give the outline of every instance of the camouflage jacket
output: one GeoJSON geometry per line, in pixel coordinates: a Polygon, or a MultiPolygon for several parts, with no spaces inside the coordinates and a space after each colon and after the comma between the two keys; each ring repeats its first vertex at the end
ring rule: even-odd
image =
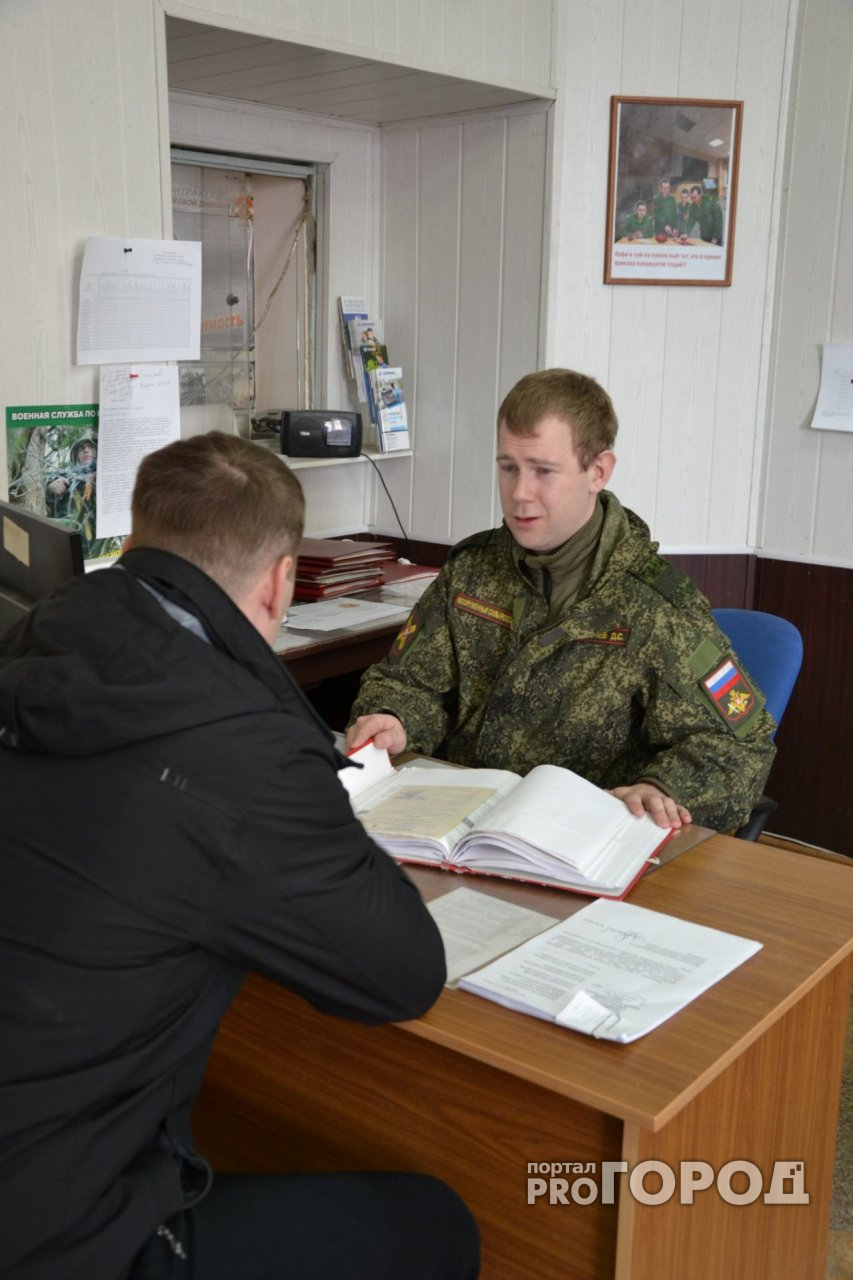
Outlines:
{"type": "Polygon", "coordinates": [[[606,517],[589,576],[578,598],[549,623],[546,598],[531,586],[518,567],[522,551],[504,526],[472,536],[451,549],[447,564],[413,611],[384,660],[364,674],[352,717],[383,711],[396,715],[405,727],[409,749],[469,766],[507,768],[522,774],[542,762],[562,764],[606,789],[648,779],[689,808],[695,822],[722,830],[742,824],[762,790],[775,750],[771,738],[775,725],[756,686],[731,658],[729,644],[712,619],[706,599],[683,573],[659,556],[645,524],[608,493],[602,495],[606,517]]]}

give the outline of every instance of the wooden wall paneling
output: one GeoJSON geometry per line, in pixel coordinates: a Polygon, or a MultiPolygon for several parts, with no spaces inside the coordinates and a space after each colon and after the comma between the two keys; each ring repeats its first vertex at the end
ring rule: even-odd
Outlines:
{"type": "MultiPolygon", "coordinates": [[[[391,362],[403,369],[410,438],[416,456],[383,466],[382,475],[407,531],[411,531],[414,476],[416,472],[419,423],[419,367],[417,358],[419,299],[419,130],[409,128],[383,131],[382,168],[382,284],[376,312],[384,319],[391,362]]],[[[373,497],[370,524],[382,530],[397,529],[397,521],[383,487],[375,474],[371,477],[373,497]]]]}
{"type": "Polygon", "coordinates": [[[754,595],[755,558],[751,555],[718,555],[666,554],[666,558],[684,571],[707,597],[712,607],[741,608],[753,608],[754,595]]]}
{"type": "Polygon", "coordinates": [[[714,493],[723,501],[722,482],[711,475],[715,427],[715,405],[719,358],[719,320],[721,312],[720,289],[690,288],[668,290],[665,342],[664,386],[659,431],[659,460],[658,495],[655,537],[663,542],[700,548],[706,544],[706,516],[714,493]]]}
{"type": "Polygon", "coordinates": [[[620,426],[615,447],[617,465],[610,485],[625,505],[636,512],[649,526],[653,537],[657,537],[658,482],[661,443],[659,432],[649,428],[661,421],[666,353],[667,291],[659,288],[625,287],[614,291],[611,328],[612,350],[620,352],[620,360],[612,360],[610,377],[606,388],[611,396],[620,426]]]}
{"type": "MultiPolygon", "coordinates": [[[[853,434],[821,431],[820,436],[820,489],[815,506],[813,529],[813,552],[818,557],[837,558],[840,554],[853,569],[853,434]]],[[[853,210],[853,83],[848,82],[848,95],[846,105],[846,151],[843,163],[842,213],[838,232],[830,301],[831,307],[825,341],[849,341],[853,336],[853,246],[848,232],[849,220],[848,211],[853,210]]]]}
{"type": "Polygon", "coordinates": [[[521,376],[539,367],[541,339],[540,321],[545,283],[546,185],[549,157],[549,112],[539,110],[535,112],[515,112],[507,116],[505,183],[505,208],[502,255],[502,287],[496,409],[506,393],[521,376]]]}
{"type": "Polygon", "coordinates": [[[795,107],[790,114],[791,148],[786,184],[778,307],[768,424],[768,454],[764,490],[763,529],[758,543],[767,551],[801,555],[814,553],[814,513],[823,506],[831,471],[823,457],[825,433],[808,430],[819,384],[821,342],[850,338],[851,302],[845,303],[846,327],[833,332],[834,283],[840,245],[849,238],[851,207],[842,201],[846,135],[850,127],[850,62],[853,55],[853,9],[843,0],[819,0],[803,6],[800,54],[793,91],[795,107]]]}
{"type": "Polygon", "coordinates": [[[349,533],[353,527],[363,527],[366,523],[366,508],[371,480],[369,463],[355,462],[315,468],[300,468],[295,472],[305,495],[306,509],[305,532],[312,536],[333,536],[349,533]]]}
{"type": "Polygon", "coordinates": [[[584,0],[564,0],[554,9],[557,40],[554,57],[555,84],[560,88],[553,115],[554,138],[552,216],[545,356],[546,365],[569,367],[588,373],[607,387],[610,368],[610,330],[613,290],[603,285],[603,266],[610,95],[619,91],[623,12],[623,3],[590,5],[584,0]]]}
{"type": "MultiPolygon", "coordinates": [[[[450,536],[455,541],[492,524],[494,484],[494,430],[502,306],[515,310],[509,298],[504,300],[502,261],[505,236],[511,233],[505,217],[507,121],[502,118],[478,121],[463,125],[463,137],[457,357],[458,371],[455,416],[454,456],[450,481],[450,536]]],[[[520,328],[528,318],[523,313],[516,318],[520,328]]]]}
{"type": "Polygon", "coordinates": [[[456,391],[459,368],[457,348],[458,336],[459,243],[462,172],[462,127],[457,123],[423,128],[420,140],[419,195],[418,372],[418,457],[417,484],[413,504],[413,529],[420,536],[450,537],[450,463],[455,446],[456,391]]]}
{"type": "Polygon", "coordinates": [[[853,632],[853,573],[847,569],[766,559],[759,560],[756,608],[782,615],[797,625],[803,635],[804,657],[801,672],[777,736],[778,753],[768,782],[768,793],[780,802],[779,812],[771,819],[771,830],[853,857],[853,667],[850,662],[850,637],[853,632]]]}
{"type": "MultiPolygon", "coordinates": [[[[727,421],[734,427],[739,444],[737,465],[724,484],[729,503],[713,503],[708,524],[708,544],[720,546],[738,540],[730,535],[731,512],[737,510],[745,544],[755,546],[761,513],[762,479],[768,397],[768,372],[773,326],[772,318],[779,231],[779,201],[775,194],[781,181],[783,150],[780,141],[780,120],[784,120],[789,80],[790,49],[798,0],[780,4],[778,0],[757,0],[741,6],[737,34],[736,74],[732,97],[745,101],[740,154],[740,176],[735,225],[732,287],[723,291],[721,369],[726,371],[719,383],[717,426],[727,421]],[[755,92],[758,76],[763,92],[755,92]]],[[[715,475],[725,474],[727,456],[715,448],[715,475]]]]}

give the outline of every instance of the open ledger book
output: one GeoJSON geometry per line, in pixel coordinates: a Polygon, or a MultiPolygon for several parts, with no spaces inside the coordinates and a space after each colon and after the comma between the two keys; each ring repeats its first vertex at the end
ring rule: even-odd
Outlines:
{"type": "Polygon", "coordinates": [[[395,772],[386,753],[368,744],[350,757],[366,766],[361,770],[344,768],[339,775],[351,798],[355,813],[376,842],[399,860],[438,866],[444,869],[501,876],[597,896],[623,898],[672,833],[657,826],[649,816],[634,817],[621,801],[565,768],[539,765],[523,778],[509,770],[465,769],[434,763],[427,766],[405,765],[395,772]]]}

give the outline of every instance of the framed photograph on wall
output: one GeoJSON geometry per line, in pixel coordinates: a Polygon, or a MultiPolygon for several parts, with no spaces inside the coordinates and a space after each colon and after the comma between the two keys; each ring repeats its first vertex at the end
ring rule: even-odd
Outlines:
{"type": "Polygon", "coordinates": [[[742,111],[743,102],[694,99],[615,97],[611,99],[610,152],[604,282],[608,284],[725,285],[731,285],[742,111]]]}

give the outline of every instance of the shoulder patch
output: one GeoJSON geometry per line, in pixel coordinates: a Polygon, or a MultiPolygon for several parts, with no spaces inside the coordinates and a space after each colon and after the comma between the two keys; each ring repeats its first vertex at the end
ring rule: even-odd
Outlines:
{"type": "Polygon", "coordinates": [[[406,650],[413,643],[423,624],[419,610],[416,605],[392,643],[388,658],[393,660],[399,659],[406,650]]]}
{"type": "Polygon", "coordinates": [[[699,679],[699,683],[709,703],[730,729],[736,733],[749,722],[764,706],[764,698],[743,671],[732,654],[728,654],[699,679]]]}

